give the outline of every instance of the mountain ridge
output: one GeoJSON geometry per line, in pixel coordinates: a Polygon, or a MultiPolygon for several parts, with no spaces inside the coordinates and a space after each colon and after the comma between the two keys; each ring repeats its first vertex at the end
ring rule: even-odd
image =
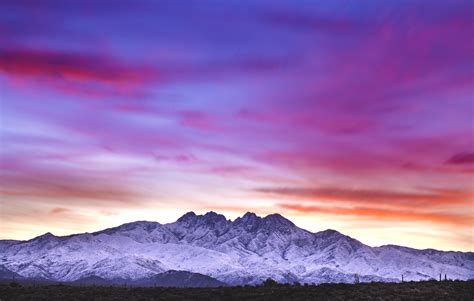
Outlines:
{"type": "MultiPolygon", "coordinates": [[[[176,223],[189,214],[193,214],[197,217],[204,216],[207,214],[197,214],[193,211],[189,211],[179,218],[174,222],[166,223],[163,224],[157,221],[141,220],[136,221],[132,222],[128,222],[120,225],[92,232],[82,232],[73,234],[61,235],[56,235],[49,232],[39,235],[30,239],[25,240],[5,239],[0,239],[0,242],[22,242],[31,241],[39,238],[45,236],[51,236],[59,238],[66,238],[86,234],[97,235],[103,232],[120,228],[124,226],[131,225],[146,223],[149,224],[157,224],[163,226],[170,224],[176,223]]],[[[433,248],[417,248],[398,245],[392,244],[383,244],[385,245],[373,246],[369,246],[373,248],[390,247],[400,247],[418,251],[426,251],[433,250],[439,252],[451,252],[470,253],[474,253],[474,251],[445,250],[440,250],[433,248]]],[[[238,217],[232,221],[231,219],[226,219],[227,221],[234,222],[237,220],[242,219],[247,214],[255,215],[256,216],[262,219],[266,217],[274,215],[278,215],[282,217],[293,224],[289,219],[284,218],[281,214],[277,213],[269,214],[264,217],[259,217],[255,213],[251,212],[246,212],[242,217],[238,217]]],[[[299,228],[305,231],[315,234],[328,232],[340,234],[350,238],[355,239],[348,235],[343,234],[339,231],[334,229],[329,229],[314,232],[301,228],[299,228]]],[[[215,213],[214,211],[210,211],[206,213],[215,213]]],[[[224,215],[220,214],[221,215],[225,217],[224,215]]]]}
{"type": "Polygon", "coordinates": [[[425,280],[436,277],[440,272],[454,279],[465,279],[474,278],[474,252],[423,250],[393,245],[370,247],[353,238],[331,229],[313,233],[300,228],[280,214],[269,214],[263,218],[250,211],[232,221],[223,215],[212,211],[200,216],[190,211],[174,222],[165,224],[151,221],[137,221],[94,232],[60,236],[47,233],[26,241],[0,241],[0,264],[23,277],[41,277],[53,280],[72,281],[91,275],[107,279],[119,278],[132,279],[145,278],[171,270],[178,270],[204,274],[227,284],[254,284],[271,277],[281,282],[352,282],[357,273],[361,281],[399,281],[403,273],[406,280],[425,280]]]}

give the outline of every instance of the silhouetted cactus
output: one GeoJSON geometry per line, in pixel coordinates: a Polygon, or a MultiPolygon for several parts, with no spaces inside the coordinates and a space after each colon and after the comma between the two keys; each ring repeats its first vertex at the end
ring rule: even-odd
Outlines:
{"type": "Polygon", "coordinates": [[[270,278],[266,279],[263,283],[263,286],[268,287],[272,287],[277,285],[278,283],[274,280],[270,278]]]}

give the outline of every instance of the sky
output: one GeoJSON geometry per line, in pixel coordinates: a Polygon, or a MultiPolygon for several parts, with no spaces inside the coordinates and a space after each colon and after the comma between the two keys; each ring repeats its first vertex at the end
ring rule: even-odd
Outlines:
{"type": "Polygon", "coordinates": [[[190,210],[200,214],[213,210],[233,219],[249,211],[262,215],[280,213],[301,227],[314,232],[332,228],[372,246],[395,244],[419,248],[474,251],[474,84],[473,6],[471,1],[393,1],[205,1],[4,1],[0,3],[0,239],[28,239],[47,232],[59,235],[98,230],[138,220],[171,222],[190,210]]]}

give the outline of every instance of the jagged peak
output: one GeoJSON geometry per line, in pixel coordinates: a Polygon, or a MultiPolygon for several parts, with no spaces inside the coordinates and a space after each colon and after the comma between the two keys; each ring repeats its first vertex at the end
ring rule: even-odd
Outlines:
{"type": "Polygon", "coordinates": [[[187,213],[178,219],[177,222],[190,224],[195,223],[214,223],[223,222],[227,221],[226,217],[213,211],[208,212],[203,215],[197,215],[193,212],[192,211],[187,213]]]}
{"type": "Polygon", "coordinates": [[[197,217],[197,216],[193,211],[189,211],[191,212],[188,212],[182,216],[176,221],[178,222],[183,222],[191,220],[197,217]]]}
{"type": "Polygon", "coordinates": [[[273,213],[275,214],[270,214],[264,217],[263,220],[268,222],[273,223],[291,226],[294,226],[294,223],[289,220],[281,215],[277,213],[273,213]]]}
{"type": "Polygon", "coordinates": [[[252,220],[259,219],[261,218],[254,213],[252,212],[246,212],[242,217],[243,220],[252,220]]]}
{"type": "Polygon", "coordinates": [[[234,224],[238,224],[245,223],[243,224],[251,223],[255,223],[262,219],[254,213],[252,212],[247,212],[241,217],[236,218],[233,222],[234,224]]]}
{"type": "Polygon", "coordinates": [[[207,221],[216,222],[223,222],[227,221],[226,217],[224,215],[220,214],[217,213],[213,211],[210,211],[205,214],[204,214],[203,218],[207,221]]]}
{"type": "Polygon", "coordinates": [[[221,214],[219,214],[213,211],[210,211],[206,213],[205,212],[204,217],[212,217],[210,218],[219,217],[224,217],[225,219],[225,216],[221,214]]]}
{"type": "Polygon", "coordinates": [[[268,229],[282,229],[283,226],[286,229],[292,227],[296,227],[292,222],[281,215],[277,213],[267,215],[263,218],[259,216],[252,212],[247,212],[241,217],[237,218],[234,222],[236,224],[242,224],[249,228],[254,230],[260,227],[264,227],[268,229]]]}
{"type": "Polygon", "coordinates": [[[249,216],[257,217],[257,215],[253,212],[247,211],[249,212],[247,212],[242,216],[245,217],[251,217],[249,216]]]}

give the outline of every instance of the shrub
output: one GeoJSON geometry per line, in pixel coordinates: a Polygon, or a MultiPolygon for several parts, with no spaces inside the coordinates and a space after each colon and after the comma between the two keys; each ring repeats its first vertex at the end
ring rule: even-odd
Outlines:
{"type": "Polygon", "coordinates": [[[21,285],[17,282],[13,281],[11,282],[10,282],[9,286],[13,288],[21,287],[21,285]]]}
{"type": "Polygon", "coordinates": [[[277,285],[278,283],[274,280],[270,278],[269,278],[263,282],[263,286],[268,287],[272,287],[277,285]]]}

